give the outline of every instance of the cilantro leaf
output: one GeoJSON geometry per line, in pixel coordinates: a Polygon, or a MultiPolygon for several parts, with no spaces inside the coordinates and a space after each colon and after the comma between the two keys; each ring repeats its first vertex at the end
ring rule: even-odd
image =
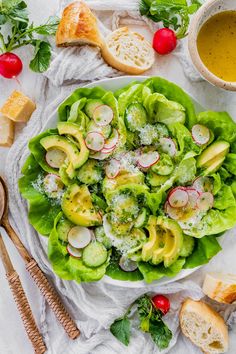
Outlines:
{"type": "Polygon", "coordinates": [[[125,345],[128,346],[130,339],[130,331],[131,333],[130,326],[130,322],[128,318],[127,317],[123,317],[114,321],[110,328],[111,333],[121,342],[125,345]]]}
{"type": "Polygon", "coordinates": [[[57,27],[59,23],[60,19],[56,16],[50,16],[48,20],[45,24],[40,26],[41,27],[37,27],[34,31],[39,34],[44,35],[54,35],[56,33],[57,27]]]}
{"type": "Polygon", "coordinates": [[[30,62],[30,67],[33,71],[41,73],[45,71],[48,67],[50,62],[51,56],[51,47],[49,43],[44,41],[38,40],[36,40],[32,43],[35,47],[34,57],[30,62]]]}

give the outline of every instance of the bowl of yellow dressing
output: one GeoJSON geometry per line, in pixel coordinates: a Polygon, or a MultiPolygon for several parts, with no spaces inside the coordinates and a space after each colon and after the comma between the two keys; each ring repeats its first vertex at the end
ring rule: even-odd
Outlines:
{"type": "Polygon", "coordinates": [[[202,76],[208,81],[214,85],[232,91],[236,91],[236,0],[209,0],[200,8],[191,23],[189,31],[188,45],[191,58],[195,67],[202,76]]]}

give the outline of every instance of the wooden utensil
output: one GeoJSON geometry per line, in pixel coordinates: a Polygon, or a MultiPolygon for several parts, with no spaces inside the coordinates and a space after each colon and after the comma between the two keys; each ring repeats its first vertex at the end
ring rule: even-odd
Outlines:
{"type": "Polygon", "coordinates": [[[25,293],[22,286],[19,276],[15,270],[12,264],[4,243],[0,232],[0,259],[1,257],[6,272],[6,276],[12,293],[25,328],[27,334],[33,346],[35,353],[42,354],[46,352],[46,347],[43,341],[43,339],[38,329],[35,321],[29,304],[25,293]]]}
{"type": "Polygon", "coordinates": [[[0,176],[0,185],[2,185],[2,188],[0,188],[0,204],[4,205],[0,210],[2,209],[2,216],[0,213],[0,225],[2,225],[11,239],[25,263],[27,270],[30,274],[51,308],[54,312],[59,322],[61,323],[69,337],[72,339],[76,339],[80,333],[75,323],[71,318],[69,314],[63,305],[58,295],[55,290],[49,282],[45,275],[39,267],[36,261],[32,257],[24,246],[20,239],[14,230],[11,226],[9,222],[8,215],[8,199],[7,188],[4,180],[0,176]]]}

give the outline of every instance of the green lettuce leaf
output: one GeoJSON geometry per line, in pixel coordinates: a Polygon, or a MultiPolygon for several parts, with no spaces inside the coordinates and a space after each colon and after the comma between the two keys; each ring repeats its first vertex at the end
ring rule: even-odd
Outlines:
{"type": "Polygon", "coordinates": [[[234,153],[229,153],[226,157],[226,158],[223,165],[230,173],[236,176],[236,154],[234,153]]]}
{"type": "Polygon", "coordinates": [[[51,129],[44,132],[30,140],[29,145],[29,149],[35,159],[44,171],[51,173],[58,174],[58,170],[53,168],[48,165],[45,159],[45,150],[41,144],[40,145],[40,140],[44,137],[52,135],[58,135],[58,133],[57,129],[51,129]]]}
{"type": "Polygon", "coordinates": [[[136,281],[141,280],[144,278],[138,269],[132,272],[126,272],[122,270],[119,266],[119,261],[121,256],[120,256],[118,252],[114,251],[116,250],[114,248],[112,251],[111,259],[110,257],[110,262],[106,270],[106,275],[107,275],[114,279],[128,281],[136,281]]]}
{"type": "Polygon", "coordinates": [[[236,217],[235,219],[236,211],[236,207],[232,206],[224,210],[212,209],[207,213],[197,225],[197,227],[194,227],[186,233],[191,236],[198,238],[201,238],[207,235],[212,235],[221,233],[232,228],[236,225],[236,217]]]}
{"type": "Polygon", "coordinates": [[[206,111],[199,113],[199,114],[197,118],[199,123],[204,125],[211,129],[214,134],[216,138],[227,141],[227,142],[231,143],[235,141],[236,139],[236,124],[231,117],[227,112],[222,112],[206,111]]]}
{"type": "Polygon", "coordinates": [[[154,281],[154,280],[158,280],[165,276],[169,277],[173,277],[177,275],[181,270],[183,267],[185,263],[185,259],[183,258],[179,258],[176,262],[171,265],[170,267],[166,268],[161,264],[156,266],[149,264],[151,263],[144,262],[140,262],[138,263],[138,267],[143,276],[144,280],[148,283],[150,283],[154,281]]]}
{"type": "Polygon", "coordinates": [[[187,256],[186,261],[184,265],[184,268],[194,268],[203,264],[205,264],[209,262],[211,258],[213,258],[220,250],[221,252],[221,247],[218,242],[216,236],[212,235],[210,236],[206,236],[199,239],[195,241],[195,247],[192,254],[188,257],[187,256]]]}
{"type": "Polygon", "coordinates": [[[59,213],[55,219],[53,228],[50,234],[48,244],[48,256],[51,263],[54,271],[57,275],[63,279],[70,280],[74,280],[78,282],[78,283],[86,281],[87,282],[97,281],[101,279],[104,275],[108,264],[110,256],[108,256],[107,261],[99,267],[92,268],[85,266],[82,260],[71,256],[67,253],[66,245],[61,242],[58,237],[57,228],[57,224],[61,217],[63,213],[59,213]]]}
{"type": "Polygon", "coordinates": [[[38,188],[34,187],[38,184],[38,180],[43,177],[44,173],[35,159],[31,154],[26,161],[23,167],[22,172],[26,174],[19,179],[19,189],[23,197],[28,200],[29,204],[29,220],[33,227],[41,234],[47,236],[51,231],[53,227],[55,217],[60,212],[61,208],[55,200],[48,198],[46,194],[38,188]]]}
{"type": "Polygon", "coordinates": [[[222,210],[232,207],[236,207],[236,203],[235,198],[232,191],[231,187],[227,185],[223,185],[222,187],[217,194],[214,199],[214,205],[213,207],[217,209],[222,210]]]}
{"type": "Polygon", "coordinates": [[[59,121],[66,121],[70,116],[70,121],[71,119],[72,112],[71,114],[72,105],[79,101],[78,107],[73,106],[73,115],[77,107],[77,114],[79,109],[82,109],[86,103],[87,99],[100,99],[106,104],[110,106],[113,110],[114,116],[113,120],[114,124],[117,124],[118,116],[119,116],[118,111],[118,104],[112,92],[109,92],[100,87],[96,87],[94,88],[81,88],[77,89],[59,106],[58,111],[58,115],[59,121]]]}

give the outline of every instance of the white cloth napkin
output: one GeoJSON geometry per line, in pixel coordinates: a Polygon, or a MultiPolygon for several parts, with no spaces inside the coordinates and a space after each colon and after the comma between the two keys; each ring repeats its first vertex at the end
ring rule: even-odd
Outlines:
{"type": "MultiPolygon", "coordinates": [[[[82,48],[54,49],[53,60],[49,69],[45,74],[45,77],[39,76],[35,86],[34,96],[37,102],[37,109],[29,122],[11,149],[6,164],[6,171],[9,187],[11,218],[14,227],[31,253],[54,284],[81,331],[81,336],[75,341],[69,340],[44,301],[41,310],[41,321],[40,326],[50,354],[71,354],[76,353],[85,354],[158,353],[159,351],[148,335],[141,332],[136,328],[132,329],[132,337],[130,345],[126,348],[111,335],[108,329],[113,320],[121,315],[132,301],[144,293],[150,291],[156,293],[168,294],[171,301],[171,311],[164,319],[174,333],[169,349],[161,352],[182,353],[201,353],[188,340],[181,338],[177,341],[179,332],[178,313],[182,300],[188,296],[199,300],[203,295],[199,285],[202,280],[203,271],[199,271],[185,280],[164,286],[150,285],[145,288],[139,289],[112,286],[101,281],[97,283],[83,284],[78,284],[72,281],[64,281],[57,277],[53,272],[47,258],[46,239],[41,236],[29,225],[27,215],[27,204],[21,197],[18,190],[17,182],[20,175],[20,170],[28,154],[27,144],[30,138],[39,133],[47,122],[50,115],[58,106],[60,102],[80,84],[97,79],[120,75],[120,73],[108,66],[102,59],[98,50],[87,46],[82,48]],[[68,86],[76,80],[76,84],[68,86]]],[[[148,25],[152,31],[157,26],[147,20],[143,21],[138,12],[138,0],[129,1],[125,0],[114,1],[108,0],[87,0],[88,5],[98,14],[103,34],[120,25],[137,24],[148,25]]],[[[224,260],[217,255],[212,263],[216,270],[231,269],[231,264],[236,248],[232,243],[229,235],[224,242],[224,260]]],[[[233,325],[236,316],[228,306],[227,311],[223,311],[226,319],[233,325]]],[[[192,73],[182,47],[180,47],[177,55],[184,58],[188,70],[192,73]]],[[[69,1],[60,1],[61,9],[69,1]]]]}

